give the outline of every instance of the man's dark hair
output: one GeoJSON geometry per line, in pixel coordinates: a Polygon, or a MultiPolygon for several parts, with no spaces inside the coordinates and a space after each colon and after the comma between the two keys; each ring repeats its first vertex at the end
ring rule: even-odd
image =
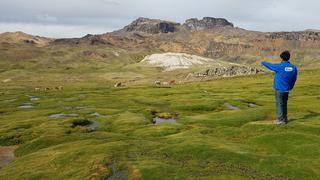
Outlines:
{"type": "Polygon", "coordinates": [[[283,61],[289,61],[290,60],[290,56],[291,56],[289,51],[285,51],[281,53],[280,56],[283,61]]]}

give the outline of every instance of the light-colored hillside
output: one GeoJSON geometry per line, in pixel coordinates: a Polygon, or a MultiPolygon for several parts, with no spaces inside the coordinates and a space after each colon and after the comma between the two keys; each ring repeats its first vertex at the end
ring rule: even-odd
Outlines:
{"type": "Polygon", "coordinates": [[[168,71],[179,69],[187,69],[193,66],[202,65],[209,65],[219,67],[224,67],[232,65],[238,65],[234,63],[223,62],[225,61],[216,60],[212,59],[184,53],[174,53],[168,52],[170,53],[154,54],[145,57],[141,62],[142,63],[147,63],[151,65],[153,65],[157,67],[161,67],[168,71]]]}

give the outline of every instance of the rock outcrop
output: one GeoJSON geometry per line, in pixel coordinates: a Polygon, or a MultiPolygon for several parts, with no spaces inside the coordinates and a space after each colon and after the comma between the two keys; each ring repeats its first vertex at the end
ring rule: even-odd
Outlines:
{"type": "Polygon", "coordinates": [[[233,27],[234,25],[225,19],[221,18],[204,17],[202,20],[198,20],[197,18],[193,18],[186,20],[187,21],[183,24],[183,28],[184,27],[191,30],[212,29],[218,27],[233,27]]]}
{"type": "Polygon", "coordinates": [[[258,73],[265,72],[262,70],[257,68],[229,62],[220,60],[212,59],[199,56],[182,53],[165,53],[161,54],[155,54],[147,56],[140,63],[146,63],[152,66],[159,67],[163,68],[166,71],[170,71],[178,69],[188,69],[192,72],[189,77],[195,77],[193,78],[202,77],[227,77],[256,74],[258,73]]]}
{"type": "Polygon", "coordinates": [[[266,35],[267,38],[275,40],[278,39],[286,40],[293,41],[291,40],[298,41],[319,41],[320,39],[320,32],[312,31],[302,31],[300,32],[278,32],[270,33],[266,35]]]}
{"type": "Polygon", "coordinates": [[[265,72],[262,70],[257,68],[246,66],[234,65],[232,65],[228,67],[220,67],[210,68],[202,71],[196,72],[193,73],[193,76],[196,77],[231,77],[236,76],[251,75],[260,73],[265,72]]]}
{"type": "Polygon", "coordinates": [[[134,21],[130,24],[129,25],[124,27],[122,31],[129,32],[142,32],[154,34],[160,33],[164,33],[175,32],[177,31],[180,24],[178,23],[166,21],[154,19],[144,18],[138,18],[138,19],[134,21]]]}
{"type": "Polygon", "coordinates": [[[164,33],[177,32],[182,27],[189,30],[200,29],[211,29],[219,27],[233,27],[233,24],[226,20],[227,19],[219,18],[205,17],[201,20],[194,18],[186,20],[186,22],[182,25],[179,23],[155,19],[152,19],[140,17],[127,26],[126,26],[121,30],[115,32],[141,32],[153,34],[164,33]]]}

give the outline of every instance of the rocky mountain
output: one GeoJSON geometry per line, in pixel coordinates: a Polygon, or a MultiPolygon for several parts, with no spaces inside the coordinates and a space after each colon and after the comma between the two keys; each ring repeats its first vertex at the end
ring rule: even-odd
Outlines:
{"type": "MultiPolygon", "coordinates": [[[[293,53],[293,62],[301,67],[314,67],[320,64],[320,33],[314,30],[291,32],[260,32],[247,30],[236,27],[232,23],[225,19],[219,18],[205,17],[201,19],[192,18],[187,20],[182,24],[174,22],[155,19],[143,18],[139,18],[120,30],[108,33],[96,35],[87,35],[81,38],[52,39],[29,35],[22,33],[6,33],[0,34],[0,43],[28,44],[30,46],[46,46],[55,55],[59,54],[61,59],[61,52],[55,52],[56,49],[71,49],[73,50],[63,54],[78,53],[73,55],[68,55],[67,58],[71,58],[96,59],[108,61],[119,59],[124,62],[138,62],[148,55],[171,52],[174,53],[183,53],[190,54],[212,59],[218,59],[234,63],[255,65],[259,60],[264,59],[278,61],[280,52],[284,50],[291,50],[293,53]],[[114,52],[125,52],[116,56],[114,52]]],[[[18,58],[14,57],[17,53],[11,53],[19,50],[11,51],[3,48],[2,52],[8,57],[15,59],[21,59],[22,55],[18,58]]],[[[25,49],[32,58],[37,56],[37,53],[44,49],[33,49],[32,53],[25,49]]]]}
{"type": "Polygon", "coordinates": [[[155,19],[144,18],[140,17],[127,26],[126,26],[119,32],[142,32],[149,33],[153,34],[162,33],[176,32],[178,29],[180,25],[179,23],[172,22],[155,19]]]}
{"type": "Polygon", "coordinates": [[[225,19],[221,18],[204,17],[202,20],[198,20],[197,18],[193,18],[186,20],[186,21],[183,25],[183,27],[188,28],[186,29],[196,30],[211,29],[219,27],[233,27],[234,25],[225,19]]]}
{"type": "Polygon", "coordinates": [[[227,19],[219,18],[205,17],[201,20],[196,19],[198,18],[193,18],[186,20],[184,24],[182,24],[174,22],[155,19],[143,18],[141,17],[134,21],[130,24],[119,31],[115,31],[118,33],[133,32],[140,32],[153,34],[164,33],[172,33],[177,32],[182,29],[193,30],[197,30],[212,29],[222,27],[233,27],[233,24],[226,20],[227,19]]]}

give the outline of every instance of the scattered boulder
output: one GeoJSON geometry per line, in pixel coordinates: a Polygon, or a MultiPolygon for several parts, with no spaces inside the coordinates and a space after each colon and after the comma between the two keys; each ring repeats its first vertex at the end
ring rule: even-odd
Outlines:
{"type": "Polygon", "coordinates": [[[260,73],[264,72],[263,70],[253,67],[243,66],[235,65],[231,65],[233,66],[226,67],[222,67],[210,68],[202,71],[196,72],[193,73],[193,76],[196,77],[205,77],[209,76],[214,77],[229,77],[247,75],[251,75],[260,73]]]}

